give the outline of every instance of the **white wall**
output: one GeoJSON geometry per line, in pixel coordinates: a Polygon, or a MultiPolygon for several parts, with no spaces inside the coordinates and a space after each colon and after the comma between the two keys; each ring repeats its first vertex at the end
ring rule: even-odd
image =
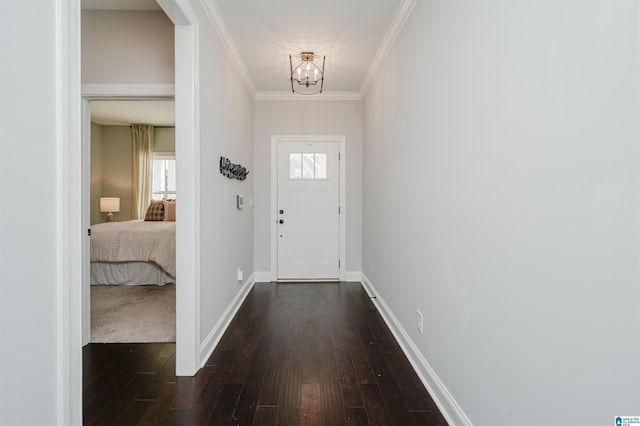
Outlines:
{"type": "Polygon", "coordinates": [[[55,57],[55,2],[48,0],[37,0],[32,2],[0,2],[0,27],[3,35],[0,39],[0,54],[3,59],[0,76],[5,83],[0,104],[0,124],[3,129],[3,164],[0,168],[0,178],[4,183],[2,191],[3,202],[0,211],[0,262],[4,282],[0,291],[0,359],[3,366],[0,393],[0,423],[17,425],[56,424],[56,399],[58,392],[58,357],[62,342],[58,341],[59,332],[56,308],[59,289],[55,286],[60,265],[57,263],[56,192],[58,171],[56,167],[56,90],[53,72],[56,68],[55,57]]]}
{"type": "Polygon", "coordinates": [[[252,170],[255,188],[254,205],[254,263],[256,271],[269,272],[271,268],[270,246],[271,170],[271,135],[342,135],[346,136],[346,241],[345,263],[347,271],[360,271],[362,267],[362,102],[355,101],[256,101],[254,116],[254,170],[252,170]]]}
{"type": "Polygon", "coordinates": [[[515,2],[494,0],[419,0],[388,59],[364,101],[364,271],[440,379],[474,425],[611,425],[615,415],[638,415],[640,372],[639,202],[638,103],[639,48],[638,1],[515,2]],[[416,308],[424,312],[424,335],[415,331],[416,308]]]}
{"type": "Polygon", "coordinates": [[[97,84],[123,83],[136,84],[174,84],[174,26],[163,12],[145,11],[98,11],[84,10],[82,14],[82,82],[97,84]]]}
{"type": "Polygon", "coordinates": [[[224,156],[252,170],[253,166],[253,101],[228,56],[225,49],[199,1],[191,0],[191,6],[199,18],[199,62],[200,130],[200,151],[198,155],[200,172],[199,216],[200,226],[200,310],[201,314],[200,339],[204,342],[240,289],[241,283],[236,280],[236,268],[243,270],[245,281],[253,272],[253,211],[249,206],[239,211],[236,207],[236,194],[241,194],[247,199],[253,196],[253,180],[250,175],[245,181],[228,179],[219,172],[219,157],[224,156]]]}

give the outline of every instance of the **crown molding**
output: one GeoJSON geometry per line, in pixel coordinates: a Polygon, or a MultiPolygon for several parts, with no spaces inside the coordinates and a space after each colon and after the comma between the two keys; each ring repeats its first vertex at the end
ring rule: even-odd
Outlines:
{"type": "Polygon", "coordinates": [[[215,1],[216,0],[200,0],[201,3],[210,21],[218,34],[243,82],[251,95],[255,99],[256,92],[255,88],[251,80],[245,64],[240,54],[233,38],[215,1]]]}
{"type": "Polygon", "coordinates": [[[401,4],[398,8],[389,28],[379,47],[360,88],[360,96],[364,98],[375,78],[382,67],[398,36],[402,30],[407,20],[417,1],[418,0],[403,0],[401,4]]]}
{"type": "Polygon", "coordinates": [[[254,99],[258,101],[360,101],[362,98],[359,93],[354,91],[330,92],[325,91],[321,94],[309,95],[302,95],[289,92],[264,91],[255,93],[254,99]]]}
{"type": "Polygon", "coordinates": [[[164,97],[171,98],[175,97],[175,84],[81,84],[81,96],[86,98],[97,97],[113,97],[122,98],[133,97],[137,98],[142,97],[164,97]]]}

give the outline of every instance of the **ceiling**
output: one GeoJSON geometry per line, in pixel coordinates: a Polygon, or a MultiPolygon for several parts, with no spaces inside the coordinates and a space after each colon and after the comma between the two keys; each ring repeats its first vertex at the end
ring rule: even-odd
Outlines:
{"type": "Polygon", "coordinates": [[[105,125],[127,125],[136,123],[147,124],[151,124],[155,126],[173,126],[175,123],[175,106],[173,100],[129,100],[125,101],[117,100],[91,101],[91,121],[98,124],[105,125]]]}
{"type": "MultiPolygon", "coordinates": [[[[324,89],[322,94],[306,97],[314,100],[333,99],[361,99],[384,60],[387,53],[414,5],[417,0],[325,0],[321,2],[307,2],[287,0],[203,0],[202,4],[215,22],[230,56],[254,99],[286,99],[301,96],[292,94],[289,76],[289,55],[298,55],[303,51],[313,51],[316,55],[326,56],[324,89]]],[[[82,0],[82,8],[96,10],[161,10],[154,0],[82,0]]]]}
{"type": "Polygon", "coordinates": [[[326,57],[324,91],[329,92],[343,92],[359,94],[366,76],[403,0],[324,0],[320,2],[308,2],[281,0],[268,1],[260,0],[216,0],[215,4],[228,29],[231,40],[244,64],[254,93],[291,92],[289,55],[298,55],[305,50],[326,57]]]}

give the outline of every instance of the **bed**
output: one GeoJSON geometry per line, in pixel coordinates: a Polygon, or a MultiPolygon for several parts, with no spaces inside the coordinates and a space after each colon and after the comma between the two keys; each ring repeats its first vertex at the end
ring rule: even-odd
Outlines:
{"type": "Polygon", "coordinates": [[[152,221],[134,220],[122,222],[111,222],[92,225],[91,230],[91,276],[90,281],[91,285],[147,285],[151,284],[160,285],[175,283],[176,270],[175,259],[175,221],[152,221]]]}

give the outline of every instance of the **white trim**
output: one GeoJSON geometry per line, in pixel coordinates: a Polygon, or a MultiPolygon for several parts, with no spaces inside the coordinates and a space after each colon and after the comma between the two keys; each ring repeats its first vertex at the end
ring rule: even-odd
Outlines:
{"type": "Polygon", "coordinates": [[[255,94],[254,99],[257,101],[358,101],[362,100],[360,93],[347,91],[341,92],[323,92],[322,94],[310,95],[302,95],[289,92],[276,92],[262,91],[255,94]]]}
{"type": "Polygon", "coordinates": [[[229,55],[231,60],[235,67],[239,75],[253,99],[255,97],[256,91],[245,64],[232,36],[216,4],[215,0],[200,0],[201,3],[209,19],[219,36],[229,55]]]}
{"type": "Polygon", "coordinates": [[[466,415],[426,360],[393,313],[386,304],[376,289],[371,283],[364,273],[362,273],[362,284],[387,325],[417,374],[449,425],[456,426],[472,426],[472,423],[466,415]]]}
{"type": "Polygon", "coordinates": [[[398,36],[402,30],[407,20],[417,1],[418,0],[403,0],[398,8],[390,26],[389,27],[366,74],[359,91],[362,98],[364,99],[370,87],[383,65],[389,53],[393,47],[398,36]]]}
{"type": "Polygon", "coordinates": [[[176,85],[170,84],[82,84],[82,97],[87,100],[100,99],[146,99],[175,97],[176,115],[175,137],[176,141],[176,158],[180,163],[188,164],[190,167],[179,167],[177,183],[181,201],[178,206],[180,219],[176,223],[176,268],[180,277],[180,283],[176,291],[176,376],[194,376],[200,368],[200,238],[199,196],[200,183],[199,154],[200,150],[199,125],[199,96],[196,74],[198,68],[198,31],[197,20],[193,12],[178,0],[162,0],[162,7],[171,7],[172,15],[172,22],[193,22],[193,25],[175,25],[175,75],[176,85]]]}
{"type": "Polygon", "coordinates": [[[252,274],[245,282],[219,319],[203,342],[200,348],[200,355],[201,363],[200,368],[202,368],[213,352],[233,319],[255,283],[254,274],[252,274]]]}
{"type": "Polygon", "coordinates": [[[91,309],[90,286],[90,240],[85,230],[90,228],[90,200],[91,192],[90,188],[91,140],[91,109],[89,100],[83,98],[81,101],[81,115],[82,119],[81,126],[81,166],[82,176],[81,180],[83,201],[81,206],[82,222],[81,232],[83,233],[82,240],[82,253],[81,257],[82,279],[81,289],[82,295],[82,345],[84,346],[90,342],[91,338],[91,324],[90,319],[91,309]]]}
{"type": "Polygon", "coordinates": [[[173,98],[175,95],[175,84],[81,84],[81,93],[83,97],[92,98],[118,98],[120,99],[148,97],[155,98],[173,98]]]}
{"type": "Polygon", "coordinates": [[[57,425],[82,424],[82,261],[82,233],[77,230],[82,218],[81,148],[80,71],[80,0],[56,0],[54,5],[55,11],[55,71],[56,93],[55,137],[56,149],[56,203],[55,207],[56,247],[56,274],[55,278],[56,294],[56,399],[55,403],[56,417],[54,421],[57,425]]]}
{"type": "Polygon", "coordinates": [[[344,281],[346,274],[346,264],[345,260],[346,246],[346,216],[347,212],[346,197],[346,137],[342,135],[275,135],[271,137],[271,206],[270,219],[271,251],[270,255],[271,261],[271,281],[277,280],[277,229],[276,225],[277,197],[277,144],[279,141],[300,142],[304,141],[325,142],[338,142],[341,159],[339,165],[339,201],[341,209],[341,213],[339,217],[339,257],[340,263],[338,280],[344,281]]]}
{"type": "Polygon", "coordinates": [[[176,83],[175,112],[176,122],[175,131],[176,147],[175,154],[178,165],[176,183],[181,202],[177,206],[179,219],[176,223],[176,268],[180,283],[176,288],[176,305],[177,309],[176,324],[176,376],[194,376],[200,368],[200,266],[201,259],[200,242],[200,156],[199,64],[199,28],[195,14],[188,6],[176,0],[176,8],[171,9],[173,14],[172,21],[190,23],[192,25],[175,25],[175,75],[176,83]]]}

